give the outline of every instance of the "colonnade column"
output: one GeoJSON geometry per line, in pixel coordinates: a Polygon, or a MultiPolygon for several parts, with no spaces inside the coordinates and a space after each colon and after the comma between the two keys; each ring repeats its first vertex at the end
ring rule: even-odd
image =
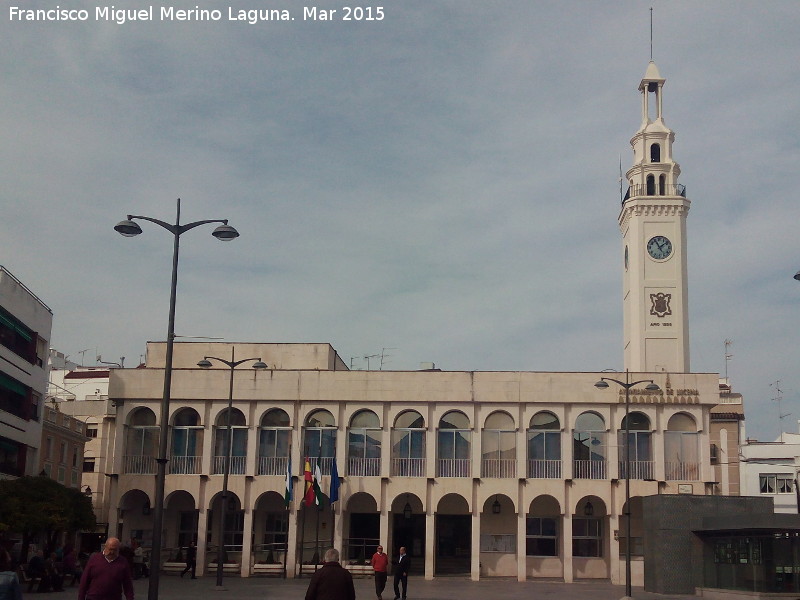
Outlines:
{"type": "Polygon", "coordinates": [[[473,508],[471,518],[471,561],[470,576],[471,580],[476,581],[480,580],[480,513],[475,502],[473,500],[473,508]]]}
{"type": "Polygon", "coordinates": [[[428,504],[425,516],[426,521],[425,532],[425,555],[426,553],[424,579],[426,580],[434,580],[434,574],[436,554],[435,539],[435,515],[429,502],[428,504]]]}
{"type": "MultiPolygon", "coordinates": [[[[205,507],[205,503],[201,503],[198,511],[196,551],[196,572],[197,576],[204,576],[207,566],[206,553],[207,555],[208,512],[205,507]]],[[[205,497],[201,494],[201,502],[205,497]]]]}
{"type": "MultiPolygon", "coordinates": [[[[288,529],[287,535],[286,566],[286,578],[294,578],[296,573],[297,552],[298,516],[299,512],[295,506],[295,501],[293,501],[289,508],[288,529]]],[[[295,478],[293,475],[292,480],[292,484],[294,487],[295,478]]]]}
{"type": "Polygon", "coordinates": [[[527,577],[526,544],[526,508],[523,503],[522,485],[520,485],[520,491],[518,495],[517,528],[517,575],[518,581],[526,581],[527,577]]]}
{"type": "MultiPolygon", "coordinates": [[[[252,542],[253,536],[254,514],[254,509],[249,507],[248,501],[243,508],[244,512],[243,531],[243,541],[241,561],[241,577],[249,577],[251,573],[252,542]]],[[[245,493],[244,498],[247,499],[250,495],[245,493]]]]}

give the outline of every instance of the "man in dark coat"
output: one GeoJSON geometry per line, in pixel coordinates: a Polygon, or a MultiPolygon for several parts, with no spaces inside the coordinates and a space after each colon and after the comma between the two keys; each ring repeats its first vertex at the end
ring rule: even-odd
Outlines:
{"type": "Polygon", "coordinates": [[[394,582],[393,586],[395,595],[394,600],[399,600],[401,597],[400,590],[400,586],[402,583],[402,600],[406,600],[407,594],[407,580],[410,567],[410,559],[406,552],[405,547],[400,547],[398,560],[394,564],[393,568],[394,576],[394,582]]]}
{"type": "Polygon", "coordinates": [[[186,549],[186,568],[182,571],[180,576],[183,577],[187,572],[191,572],[191,578],[196,579],[195,572],[196,574],[196,559],[197,551],[196,546],[194,541],[192,540],[189,545],[186,549]]]}
{"type": "Polygon", "coordinates": [[[305,596],[305,600],[355,600],[355,591],[352,576],[349,571],[343,568],[339,562],[340,555],[338,550],[331,548],[325,552],[323,565],[312,577],[305,596]]]}

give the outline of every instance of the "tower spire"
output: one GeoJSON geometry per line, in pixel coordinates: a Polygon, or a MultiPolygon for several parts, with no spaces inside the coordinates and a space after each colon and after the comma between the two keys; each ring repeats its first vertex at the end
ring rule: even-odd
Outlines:
{"type": "Polygon", "coordinates": [[[651,7],[650,10],[650,60],[652,63],[653,59],[653,7],[651,7]]]}

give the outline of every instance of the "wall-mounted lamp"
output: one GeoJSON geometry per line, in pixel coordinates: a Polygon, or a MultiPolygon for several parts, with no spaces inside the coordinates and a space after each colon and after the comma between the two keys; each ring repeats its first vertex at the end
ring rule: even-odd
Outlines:
{"type": "Polygon", "coordinates": [[[151,511],[151,507],[149,501],[149,500],[144,503],[144,504],[142,508],[142,514],[146,516],[150,515],[151,511]]]}
{"type": "Polygon", "coordinates": [[[408,499],[408,493],[407,496],[407,501],[404,507],[403,511],[403,515],[406,520],[410,520],[412,518],[412,514],[413,514],[412,508],[408,499]]]}
{"type": "Polygon", "coordinates": [[[587,501],[584,507],[584,515],[587,516],[593,516],[594,512],[593,504],[589,501],[587,501]]]}
{"type": "Polygon", "coordinates": [[[492,513],[495,514],[500,514],[501,512],[501,505],[498,499],[496,495],[494,503],[492,505],[492,513]]]}
{"type": "Polygon", "coordinates": [[[91,487],[88,485],[86,485],[85,488],[82,493],[87,497],[90,498],[92,497],[92,492],[93,494],[91,487]]]}

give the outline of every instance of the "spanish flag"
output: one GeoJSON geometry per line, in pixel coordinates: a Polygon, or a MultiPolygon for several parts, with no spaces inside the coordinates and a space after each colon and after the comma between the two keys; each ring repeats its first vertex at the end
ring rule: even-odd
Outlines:
{"type": "Polygon", "coordinates": [[[314,504],[316,499],[310,462],[307,456],[305,460],[304,475],[305,486],[304,499],[305,506],[310,506],[314,504]]]}

